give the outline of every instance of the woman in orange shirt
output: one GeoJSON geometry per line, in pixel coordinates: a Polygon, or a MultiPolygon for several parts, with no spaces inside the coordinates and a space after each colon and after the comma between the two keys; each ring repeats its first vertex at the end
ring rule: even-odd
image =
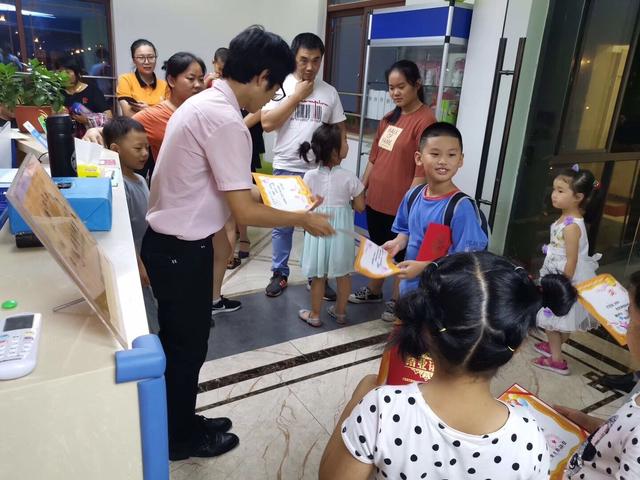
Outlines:
{"type": "Polygon", "coordinates": [[[206,67],[203,60],[188,52],[178,52],[170,57],[162,68],[166,73],[166,80],[169,90],[168,98],[157,105],[148,107],[132,116],[144,126],[151,149],[153,159],[157,159],[169,119],[175,110],[186,100],[204,89],[204,78],[206,67]]]}
{"type": "Polygon", "coordinates": [[[118,79],[116,95],[123,115],[130,117],[148,107],[158,104],[167,98],[169,94],[167,83],[163,80],[157,79],[154,71],[156,66],[157,56],[156,48],[150,41],[143,39],[137,39],[131,46],[131,53],[135,68],[134,72],[122,74],[118,79]]]}
{"type": "MultiPolygon", "coordinates": [[[[395,237],[391,229],[398,208],[406,192],[414,186],[424,182],[424,171],[415,165],[414,154],[418,150],[419,140],[423,130],[437,120],[430,107],[424,104],[424,96],[419,69],[413,61],[401,60],[394,63],[386,73],[386,78],[390,95],[396,105],[395,109],[382,119],[373,142],[363,180],[366,189],[366,215],[370,239],[376,244],[381,245],[395,237]]],[[[381,302],[384,279],[370,281],[368,285],[350,295],[349,303],[366,303],[381,302]]],[[[391,300],[387,304],[381,319],[391,322],[394,318],[395,303],[399,293],[399,283],[396,279],[391,300]]],[[[395,256],[397,261],[402,261],[404,251],[395,256]]]]}

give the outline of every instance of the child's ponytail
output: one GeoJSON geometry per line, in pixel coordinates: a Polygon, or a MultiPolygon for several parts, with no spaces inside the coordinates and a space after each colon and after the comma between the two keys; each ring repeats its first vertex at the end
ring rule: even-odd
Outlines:
{"type": "Polygon", "coordinates": [[[540,278],[540,288],[541,306],[550,310],[556,316],[563,316],[567,314],[576,301],[577,295],[577,291],[568,278],[563,274],[548,274],[540,278]]]}
{"type": "Polygon", "coordinates": [[[309,163],[310,161],[308,158],[308,154],[311,149],[311,145],[307,140],[300,145],[298,150],[298,154],[305,162],[309,163]]]}
{"type": "Polygon", "coordinates": [[[301,144],[298,150],[299,156],[307,163],[314,161],[324,166],[330,166],[334,150],[339,152],[342,144],[342,131],[337,124],[328,124],[324,123],[315,130],[312,136],[311,142],[306,141],[301,144]],[[313,151],[314,159],[309,158],[309,151],[313,151]]]}

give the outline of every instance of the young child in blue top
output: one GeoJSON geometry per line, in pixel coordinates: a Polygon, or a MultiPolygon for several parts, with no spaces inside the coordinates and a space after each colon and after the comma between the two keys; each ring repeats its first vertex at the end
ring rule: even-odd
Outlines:
{"type": "MultiPolygon", "coordinates": [[[[398,264],[402,271],[398,276],[403,280],[400,286],[401,295],[418,288],[419,276],[430,262],[416,260],[428,226],[432,223],[443,223],[446,208],[451,197],[459,191],[452,179],[463,164],[463,147],[461,133],[454,125],[444,122],[436,122],[425,129],[421,136],[419,150],[415,154],[416,165],[423,166],[427,183],[409,206],[411,189],[405,196],[398,210],[392,229],[397,235],[395,239],[387,242],[382,246],[393,256],[406,247],[405,261],[398,264]]],[[[450,223],[451,233],[451,246],[447,254],[482,250],[487,247],[488,239],[483,229],[475,206],[470,199],[464,198],[457,205],[450,223]]]]}

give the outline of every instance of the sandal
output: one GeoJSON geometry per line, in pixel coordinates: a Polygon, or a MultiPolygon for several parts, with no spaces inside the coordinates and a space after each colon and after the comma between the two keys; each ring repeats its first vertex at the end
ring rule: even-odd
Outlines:
{"type": "Polygon", "coordinates": [[[347,317],[346,313],[344,314],[340,314],[336,313],[334,304],[328,307],[327,312],[331,317],[335,319],[337,324],[341,325],[345,325],[347,322],[347,317]]]}
{"type": "Polygon", "coordinates": [[[250,252],[251,242],[247,240],[240,240],[239,242],[240,246],[239,248],[238,255],[239,259],[245,259],[249,257],[250,256],[250,252]],[[244,244],[248,245],[247,250],[242,250],[242,244],[244,244]]]}
{"type": "Polygon", "coordinates": [[[230,270],[232,270],[236,268],[241,265],[241,261],[240,258],[236,257],[232,258],[234,259],[228,261],[227,265],[227,269],[230,270]]]}
{"type": "Polygon", "coordinates": [[[298,317],[303,321],[304,321],[309,325],[314,327],[318,327],[322,326],[322,322],[319,317],[315,318],[311,317],[311,311],[306,309],[301,309],[298,313],[298,317]]]}
{"type": "Polygon", "coordinates": [[[554,372],[561,375],[569,375],[570,373],[566,360],[555,361],[550,357],[541,356],[533,360],[532,359],[532,364],[537,367],[554,372]]]}

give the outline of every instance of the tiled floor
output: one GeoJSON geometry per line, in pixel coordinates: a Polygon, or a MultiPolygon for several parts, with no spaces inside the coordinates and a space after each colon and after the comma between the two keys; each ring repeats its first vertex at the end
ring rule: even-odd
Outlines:
{"type": "MultiPolygon", "coordinates": [[[[309,327],[308,336],[299,336],[283,342],[209,361],[203,367],[200,377],[201,382],[197,405],[198,411],[207,416],[229,416],[234,422],[233,430],[241,439],[240,446],[225,455],[212,459],[192,459],[171,464],[172,480],[229,479],[316,479],[321,455],[336,422],[356,385],[365,374],[377,373],[382,341],[389,330],[389,324],[373,318],[363,323],[320,333],[309,327]]],[[[518,352],[512,362],[499,371],[492,384],[493,393],[498,394],[516,382],[550,402],[583,409],[601,417],[610,416],[623,401],[623,394],[605,389],[594,381],[603,373],[619,373],[629,362],[628,352],[606,340],[589,333],[574,336],[566,349],[572,371],[572,376],[562,377],[532,367],[528,361],[536,355],[531,346],[535,337],[518,352]]],[[[228,273],[223,288],[223,295],[236,296],[263,291],[270,274],[271,239],[269,230],[251,229],[250,234],[253,243],[252,258],[236,270],[228,273]]],[[[295,232],[290,281],[295,284],[305,282],[298,263],[303,233],[295,232]]],[[[213,335],[234,318],[247,313],[241,310],[217,322],[213,335]]],[[[274,304],[265,296],[264,309],[272,309],[274,304]]],[[[351,306],[350,315],[358,315],[358,306],[351,306]]]]}

